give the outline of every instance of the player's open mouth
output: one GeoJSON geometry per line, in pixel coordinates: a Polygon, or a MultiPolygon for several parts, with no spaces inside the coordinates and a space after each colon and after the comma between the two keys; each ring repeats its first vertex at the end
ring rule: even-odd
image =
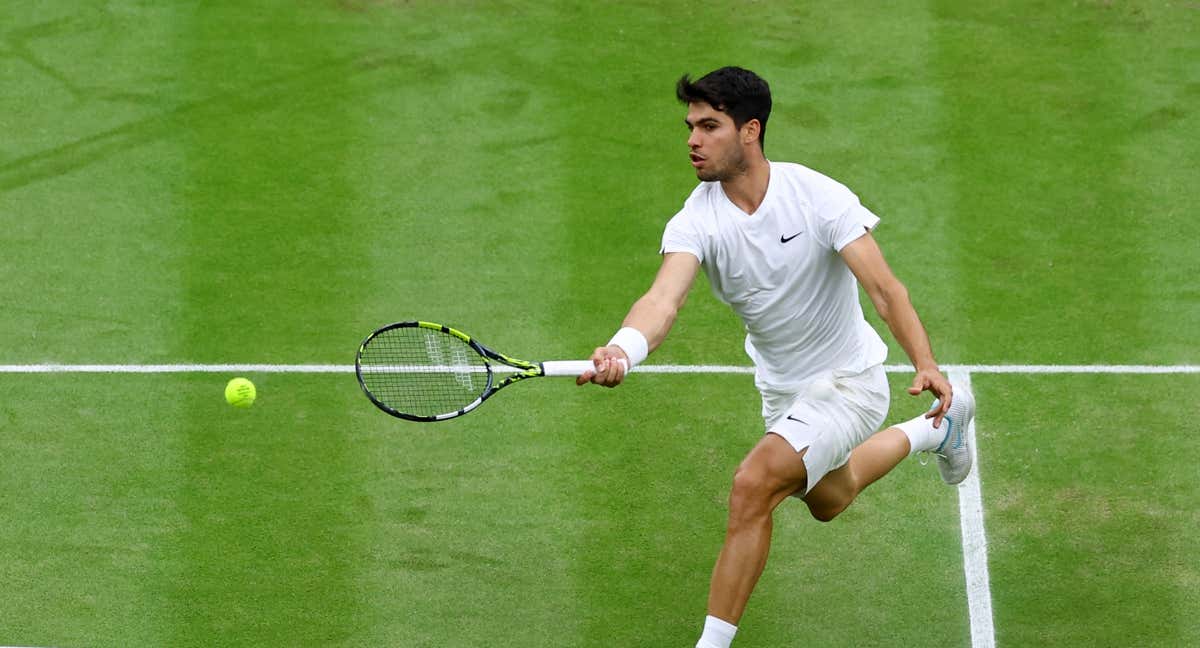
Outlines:
{"type": "Polygon", "coordinates": [[[706,158],[692,152],[689,156],[693,167],[698,167],[702,165],[706,158]]]}

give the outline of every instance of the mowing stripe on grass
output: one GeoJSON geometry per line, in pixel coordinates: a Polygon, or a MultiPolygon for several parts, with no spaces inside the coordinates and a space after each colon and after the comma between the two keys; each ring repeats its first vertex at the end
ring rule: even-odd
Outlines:
{"type": "MultiPolygon", "coordinates": [[[[983,507],[976,438],[976,421],[972,420],[967,429],[973,467],[965,480],[958,488],[964,567],[972,643],[972,648],[994,648],[995,644],[993,619],[988,569],[987,546],[983,517],[983,507]]],[[[971,373],[961,370],[951,370],[950,377],[953,382],[969,389],[971,385],[971,373]]]]}
{"type": "MultiPolygon", "coordinates": [[[[228,373],[233,372],[256,373],[354,373],[354,365],[313,364],[50,364],[0,364],[0,373],[228,373]]],[[[945,365],[941,368],[949,373],[962,372],[969,374],[1200,374],[1200,365],[945,365]]],[[[635,371],[640,374],[753,374],[753,367],[718,365],[641,365],[635,371]]],[[[906,365],[884,365],[886,373],[911,373],[913,368],[906,365]]],[[[500,372],[506,367],[495,367],[500,372]]]]}

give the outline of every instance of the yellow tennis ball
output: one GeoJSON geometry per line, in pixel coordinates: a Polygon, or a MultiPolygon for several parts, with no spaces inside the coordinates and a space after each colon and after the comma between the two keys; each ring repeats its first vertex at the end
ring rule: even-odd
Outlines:
{"type": "Polygon", "coordinates": [[[231,380],[227,383],[224,394],[227,402],[231,405],[237,407],[248,407],[252,405],[256,398],[256,389],[254,384],[250,380],[239,377],[231,380]]]}

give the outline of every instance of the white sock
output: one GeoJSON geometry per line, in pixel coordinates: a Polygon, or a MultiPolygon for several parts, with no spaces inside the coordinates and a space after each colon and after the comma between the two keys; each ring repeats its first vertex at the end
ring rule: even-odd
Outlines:
{"type": "Polygon", "coordinates": [[[737,630],[736,626],[716,617],[710,615],[706,616],[703,633],[695,648],[729,648],[737,630]]]}
{"type": "Polygon", "coordinates": [[[941,443],[945,435],[945,429],[933,428],[933,418],[926,418],[923,414],[913,419],[895,426],[906,434],[910,443],[910,456],[919,452],[933,450],[941,443]]]}

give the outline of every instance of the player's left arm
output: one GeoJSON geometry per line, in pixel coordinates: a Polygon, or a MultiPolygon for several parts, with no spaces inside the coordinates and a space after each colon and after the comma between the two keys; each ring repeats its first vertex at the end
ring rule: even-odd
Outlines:
{"type": "Polygon", "coordinates": [[[907,390],[914,396],[926,390],[932,392],[940,401],[940,407],[926,415],[934,418],[934,425],[940,427],[942,418],[948,410],[952,399],[952,389],[949,382],[941,372],[934,357],[927,333],[909,297],[907,289],[891,270],[872,234],[868,232],[843,247],[840,254],[868,295],[880,316],[887,324],[892,334],[908,355],[916,371],[912,386],[907,390]]]}

